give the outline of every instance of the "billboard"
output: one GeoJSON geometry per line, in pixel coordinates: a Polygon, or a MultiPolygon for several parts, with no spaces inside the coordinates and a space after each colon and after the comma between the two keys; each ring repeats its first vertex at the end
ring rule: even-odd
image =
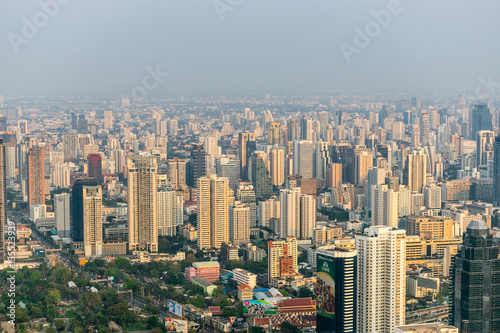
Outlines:
{"type": "Polygon", "coordinates": [[[335,282],[334,278],[335,274],[334,261],[334,257],[317,253],[317,280],[315,290],[317,310],[317,314],[326,317],[330,319],[334,319],[335,315],[335,282]]]}
{"type": "Polygon", "coordinates": [[[252,315],[257,314],[276,314],[277,312],[277,304],[274,302],[269,302],[262,300],[244,300],[243,303],[243,313],[246,314],[252,315]]]}
{"type": "Polygon", "coordinates": [[[183,306],[171,300],[168,300],[167,303],[167,309],[169,312],[181,317],[183,316],[183,306]]]}
{"type": "Polygon", "coordinates": [[[188,333],[189,328],[188,327],[188,322],[185,320],[176,319],[172,318],[165,318],[165,323],[166,331],[169,332],[184,333],[188,333]]]}

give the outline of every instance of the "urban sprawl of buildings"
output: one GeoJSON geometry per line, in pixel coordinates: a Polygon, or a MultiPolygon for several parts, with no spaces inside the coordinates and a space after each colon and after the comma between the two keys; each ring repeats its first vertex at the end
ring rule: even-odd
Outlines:
{"type": "MultiPolygon", "coordinates": [[[[355,95],[278,97],[267,94],[261,98],[175,97],[145,100],[0,96],[0,230],[1,268],[23,271],[24,277],[36,275],[30,271],[44,271],[35,281],[62,283],[54,310],[35,311],[28,297],[16,296],[17,309],[16,330],[86,332],[152,330],[156,316],[162,330],[215,332],[248,331],[393,333],[398,332],[500,332],[500,263],[498,245],[500,234],[500,104],[472,102],[463,95],[443,97],[359,96],[355,95]],[[78,303],[92,313],[92,292],[104,300],[108,288],[132,308],[129,321],[119,316],[112,320],[74,320],[78,303]],[[66,280],[52,277],[53,271],[64,268],[72,272],[66,280]],[[79,292],[64,293],[69,287],[79,292]]],[[[3,328],[9,331],[7,311],[2,308],[3,328]]]]}

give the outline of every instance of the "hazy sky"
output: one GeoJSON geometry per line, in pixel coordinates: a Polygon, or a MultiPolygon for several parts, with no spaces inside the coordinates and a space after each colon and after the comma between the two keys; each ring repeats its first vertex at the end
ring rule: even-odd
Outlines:
{"type": "Polygon", "coordinates": [[[149,69],[158,68],[170,74],[157,87],[154,80],[149,80],[151,95],[169,93],[248,93],[277,92],[304,93],[342,89],[389,92],[452,91],[474,91],[480,76],[500,82],[500,36],[500,1],[422,0],[381,1],[341,0],[175,0],[66,0],[52,17],[43,13],[42,3],[58,0],[0,0],[0,94],[29,93],[129,94],[134,87],[141,87],[149,69]],[[355,46],[355,28],[372,28],[368,45],[358,44],[348,63],[339,45],[355,46]],[[394,13],[381,24],[376,23],[372,13],[392,8],[394,13]],[[35,21],[41,26],[37,32],[23,30],[35,21]]]}

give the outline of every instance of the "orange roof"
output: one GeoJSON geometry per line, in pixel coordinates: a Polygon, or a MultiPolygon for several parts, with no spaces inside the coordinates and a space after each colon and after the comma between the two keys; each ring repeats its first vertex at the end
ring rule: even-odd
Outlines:
{"type": "Polygon", "coordinates": [[[247,284],[240,284],[239,286],[238,284],[238,289],[243,290],[249,290],[247,289],[253,290],[253,288],[247,284]]]}

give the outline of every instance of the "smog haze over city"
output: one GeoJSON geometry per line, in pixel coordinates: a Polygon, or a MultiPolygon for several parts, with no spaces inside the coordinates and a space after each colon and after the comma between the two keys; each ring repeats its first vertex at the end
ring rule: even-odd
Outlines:
{"type": "Polygon", "coordinates": [[[295,0],[171,1],[145,1],[112,0],[66,1],[46,20],[42,17],[35,18],[40,24],[32,31],[23,19],[34,24],[33,16],[44,9],[37,1],[1,1],[0,47],[2,51],[0,90],[11,93],[97,95],[124,93],[142,79],[145,67],[156,64],[171,74],[154,95],[183,94],[202,94],[309,93],[338,91],[397,92],[469,92],[476,88],[479,76],[500,78],[497,60],[500,56],[500,47],[496,42],[500,36],[500,25],[496,15],[500,9],[498,1],[483,1],[479,4],[472,1],[299,1],[295,0]],[[382,26],[370,26],[371,21],[378,22],[373,14],[387,9],[389,5],[396,9],[387,17],[381,17],[382,26]],[[367,26],[373,35],[355,45],[356,27],[364,32],[367,26]],[[347,62],[341,46],[343,42],[357,49],[347,62]]]}

